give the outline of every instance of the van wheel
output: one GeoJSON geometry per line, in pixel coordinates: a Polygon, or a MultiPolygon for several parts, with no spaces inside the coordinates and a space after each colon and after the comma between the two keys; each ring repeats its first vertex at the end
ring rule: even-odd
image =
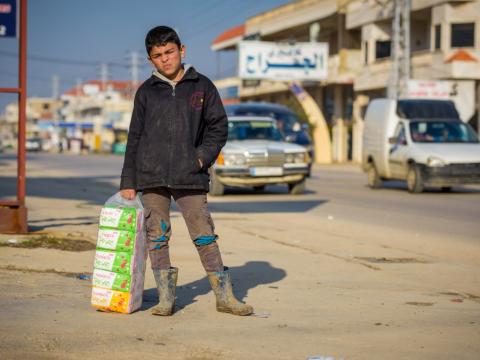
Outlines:
{"type": "Polygon", "coordinates": [[[407,175],[407,187],[409,192],[412,193],[419,193],[423,192],[424,188],[424,186],[421,174],[419,167],[415,164],[411,164],[409,167],[407,175]]]}
{"type": "Polygon", "coordinates": [[[214,170],[212,170],[210,175],[210,179],[209,192],[212,196],[220,196],[224,195],[225,187],[220,181],[214,170]]]}
{"type": "Polygon", "coordinates": [[[295,183],[290,183],[288,184],[289,192],[290,194],[295,195],[302,194],[305,192],[306,186],[306,180],[304,179],[299,182],[295,183]]]}
{"type": "Polygon", "coordinates": [[[379,175],[374,163],[371,163],[367,171],[367,176],[368,186],[372,189],[377,189],[381,187],[382,183],[382,181],[379,175]]]}

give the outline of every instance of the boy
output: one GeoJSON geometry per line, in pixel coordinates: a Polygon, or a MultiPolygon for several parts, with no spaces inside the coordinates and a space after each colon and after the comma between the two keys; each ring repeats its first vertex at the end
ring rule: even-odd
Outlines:
{"type": "Polygon", "coordinates": [[[148,58],[155,69],[153,75],[140,86],[135,97],[120,185],[122,197],[133,200],[137,191],[141,191],[144,204],[149,255],[159,294],[159,304],[151,310],[154,315],[171,315],[173,311],[178,269],[171,267],[168,244],[171,234],[169,210],[172,196],[181,210],[189,231],[190,236],[197,249],[215,295],[217,310],[238,315],[249,315],[253,313],[252,307],[239,301],[234,297],[228,268],[224,267],[214,231],[214,225],[207,207],[207,194],[209,187],[208,168],[214,163],[227,138],[227,118],[218,93],[212,82],[189,65],[183,65],[181,61],[185,54],[185,48],[174,29],[159,25],[148,32],[145,41],[148,58]]]}

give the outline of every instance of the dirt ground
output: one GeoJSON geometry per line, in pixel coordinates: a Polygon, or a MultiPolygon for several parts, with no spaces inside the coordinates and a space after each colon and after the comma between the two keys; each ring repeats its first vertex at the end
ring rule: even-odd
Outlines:
{"type": "MultiPolygon", "coordinates": [[[[255,307],[255,316],[237,317],[216,312],[214,298],[181,216],[176,210],[172,214],[173,237],[171,243],[172,263],[180,268],[176,311],[172,317],[154,317],[149,312],[157,300],[153,276],[147,264],[144,303],[141,310],[129,315],[99,312],[90,307],[91,283],[78,277],[92,272],[94,250],[29,247],[12,247],[17,243],[43,235],[66,239],[82,239],[94,245],[100,205],[82,200],[29,196],[29,218],[37,231],[26,236],[0,235],[0,264],[0,359],[7,359],[224,359],[304,359],[315,356],[329,356],[335,359],[478,359],[480,352],[480,254],[479,243],[436,233],[434,228],[418,231],[407,226],[395,229],[376,221],[366,222],[336,215],[334,206],[305,211],[296,210],[252,212],[241,210],[252,205],[253,194],[235,198],[235,210],[224,211],[233,197],[211,200],[225,264],[231,268],[237,296],[255,307]]],[[[276,194],[261,195],[261,201],[279,202],[276,194]]],[[[281,196],[283,206],[299,197],[281,196]]],[[[308,205],[311,200],[308,194],[300,198],[308,205]]]]}

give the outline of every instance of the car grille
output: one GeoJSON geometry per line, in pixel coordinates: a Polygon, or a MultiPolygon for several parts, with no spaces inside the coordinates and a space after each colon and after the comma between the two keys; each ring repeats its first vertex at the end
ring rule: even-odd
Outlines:
{"type": "Polygon", "coordinates": [[[451,164],[448,166],[448,170],[454,175],[465,175],[480,174],[480,163],[467,163],[463,164],[451,164]]]}
{"type": "Polygon", "coordinates": [[[283,152],[273,151],[266,152],[250,152],[247,156],[247,164],[250,166],[283,166],[284,162],[284,156],[283,152]]]}

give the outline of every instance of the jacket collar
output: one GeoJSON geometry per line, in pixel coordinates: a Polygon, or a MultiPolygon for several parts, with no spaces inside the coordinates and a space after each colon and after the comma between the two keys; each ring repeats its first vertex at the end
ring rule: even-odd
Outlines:
{"type": "MultiPolygon", "coordinates": [[[[177,82],[177,84],[186,80],[194,80],[198,78],[198,74],[194,68],[194,67],[188,64],[183,64],[183,65],[186,70],[181,80],[177,82]]],[[[172,85],[172,82],[157,71],[153,71],[151,78],[153,82],[154,83],[158,82],[165,83],[171,85],[172,85]]]]}

